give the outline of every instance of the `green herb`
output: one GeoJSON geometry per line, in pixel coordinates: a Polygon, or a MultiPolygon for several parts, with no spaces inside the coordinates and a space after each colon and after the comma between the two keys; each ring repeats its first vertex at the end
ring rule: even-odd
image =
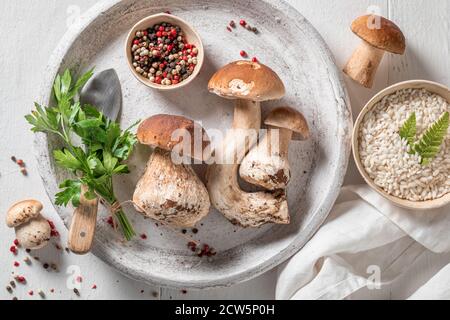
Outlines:
{"type": "MultiPolygon", "coordinates": [[[[137,140],[131,130],[138,122],[122,132],[119,124],[108,119],[100,112],[91,105],[82,105],[75,99],[79,91],[93,74],[92,70],[83,75],[74,82],[68,69],[62,75],[58,75],[55,80],[53,89],[56,100],[56,107],[43,107],[35,102],[35,110],[24,118],[32,125],[32,131],[50,133],[58,136],[65,142],[65,147],[54,151],[53,155],[57,164],[73,173],[76,178],[64,181],[60,186],[61,191],[56,194],[56,204],[66,206],[70,202],[76,207],[80,204],[81,185],[87,186],[87,192],[83,195],[89,199],[94,199],[97,195],[113,206],[117,201],[113,188],[112,177],[117,174],[129,173],[128,168],[124,162],[129,156],[137,140]],[[80,137],[84,148],[75,145],[72,139],[73,134],[80,137]]],[[[129,241],[135,234],[133,228],[123,211],[119,209],[115,213],[125,238],[129,241]]]]}
{"type": "Polygon", "coordinates": [[[439,151],[440,147],[445,136],[446,136],[449,125],[449,113],[445,112],[442,116],[427,129],[420,140],[414,145],[414,151],[421,156],[421,164],[425,165],[429,163],[432,158],[434,158],[439,151]]]}
{"type": "MultiPolygon", "coordinates": [[[[416,115],[414,111],[405,122],[401,128],[400,129],[399,133],[401,137],[402,138],[406,140],[410,146],[410,147],[413,146],[416,136],[416,115]]],[[[410,153],[414,153],[414,152],[411,147],[410,152],[410,153]]]]}

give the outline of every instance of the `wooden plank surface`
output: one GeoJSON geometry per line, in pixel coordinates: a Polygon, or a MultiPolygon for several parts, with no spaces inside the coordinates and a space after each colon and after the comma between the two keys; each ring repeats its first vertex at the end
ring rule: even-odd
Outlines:
{"type": "MultiPolygon", "coordinates": [[[[95,0],[29,0],[25,1],[0,1],[0,95],[1,107],[0,128],[3,137],[0,141],[0,188],[3,192],[0,202],[0,211],[4,215],[10,204],[24,198],[36,198],[44,203],[44,214],[54,221],[61,234],[61,244],[66,242],[67,233],[43,190],[42,183],[35,169],[35,161],[32,151],[32,135],[22,117],[32,108],[33,100],[37,95],[41,77],[49,55],[70,24],[76,23],[78,16],[94,4],[95,0]],[[29,177],[22,177],[17,171],[17,166],[9,159],[12,155],[25,160],[29,171],[29,177]]],[[[433,0],[338,0],[289,0],[317,29],[328,44],[335,57],[338,68],[342,67],[359,41],[348,28],[352,20],[369,9],[391,18],[401,27],[407,38],[407,52],[403,57],[390,55],[382,61],[373,89],[365,89],[346,79],[353,110],[355,116],[371,96],[389,84],[408,79],[419,78],[429,79],[449,85],[449,1],[433,0]]],[[[80,257],[59,250],[53,245],[39,253],[40,261],[32,259],[32,266],[27,266],[22,260],[26,255],[21,249],[18,256],[14,256],[7,250],[15,237],[13,231],[0,222],[0,238],[3,248],[0,252],[0,269],[7,272],[0,272],[0,284],[5,286],[13,276],[11,272],[25,276],[29,283],[25,286],[19,286],[14,294],[21,299],[40,299],[39,295],[28,296],[28,291],[43,289],[51,299],[79,299],[83,298],[112,299],[168,299],[189,298],[207,299],[224,298],[249,299],[274,298],[275,270],[248,282],[228,288],[183,292],[179,290],[160,290],[126,278],[90,254],[80,257]],[[71,288],[79,272],[82,277],[81,296],[77,297],[71,288]],[[44,263],[57,264],[59,271],[44,268],[44,263]],[[13,267],[13,261],[20,261],[20,267],[13,267]],[[98,289],[91,289],[95,283],[98,289]]],[[[361,290],[352,298],[405,298],[441,267],[450,262],[450,254],[435,254],[425,251],[406,273],[381,290],[361,290]]],[[[351,161],[345,183],[357,183],[362,181],[351,161]]],[[[0,299],[9,299],[13,296],[4,289],[0,291],[0,299]]]]}

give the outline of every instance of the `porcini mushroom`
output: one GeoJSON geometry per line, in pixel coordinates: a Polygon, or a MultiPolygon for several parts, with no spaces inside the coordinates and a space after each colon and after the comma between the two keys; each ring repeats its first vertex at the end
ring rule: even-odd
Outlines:
{"type": "Polygon", "coordinates": [[[261,63],[246,61],[237,61],[227,65],[216,72],[209,81],[208,90],[224,98],[236,99],[232,129],[227,134],[220,146],[215,149],[215,156],[216,162],[209,166],[207,172],[207,186],[212,204],[233,223],[246,227],[257,227],[266,223],[279,223],[284,224],[289,223],[290,219],[287,206],[286,195],[284,191],[269,192],[256,192],[252,193],[243,191],[238,184],[238,167],[249,148],[255,144],[261,124],[261,118],[260,101],[279,99],[284,95],[285,91],[283,83],[274,71],[261,63]],[[224,163],[223,159],[234,159],[229,163],[224,163]]]}
{"type": "Polygon", "coordinates": [[[291,177],[288,156],[288,149],[290,140],[306,140],[309,136],[309,129],[306,121],[303,115],[295,109],[288,107],[278,107],[270,112],[264,122],[267,126],[267,133],[258,144],[247,155],[243,160],[240,169],[240,176],[246,181],[252,184],[260,186],[270,190],[281,189],[285,189],[291,177]]]}
{"type": "Polygon", "coordinates": [[[7,212],[6,221],[8,227],[15,228],[16,238],[23,247],[29,249],[39,249],[45,246],[50,239],[51,233],[51,228],[47,220],[41,216],[40,212],[43,208],[43,204],[36,200],[23,200],[13,205],[7,212]]]}
{"type": "Polygon", "coordinates": [[[361,43],[353,53],[343,70],[349,77],[368,88],[372,87],[375,74],[385,52],[386,51],[397,54],[403,54],[405,50],[405,38],[399,27],[389,20],[383,17],[375,15],[364,15],[356,19],[352,22],[351,29],[356,35],[362,39],[361,43]]]}
{"type": "Polygon", "coordinates": [[[210,206],[209,196],[205,186],[195,173],[190,164],[180,163],[174,163],[171,158],[171,151],[182,142],[185,137],[191,141],[183,141],[188,143],[188,150],[183,150],[183,156],[202,160],[204,151],[209,144],[209,139],[201,139],[200,152],[195,151],[195,131],[199,132],[201,138],[206,135],[203,129],[191,120],[184,117],[164,114],[150,117],[141,123],[137,131],[137,136],[140,143],[153,146],[154,150],[150,157],[144,174],[137,184],[133,197],[136,209],[144,215],[163,222],[174,227],[191,227],[208,214],[210,206]],[[178,130],[189,135],[175,140],[173,135],[178,130]]]}

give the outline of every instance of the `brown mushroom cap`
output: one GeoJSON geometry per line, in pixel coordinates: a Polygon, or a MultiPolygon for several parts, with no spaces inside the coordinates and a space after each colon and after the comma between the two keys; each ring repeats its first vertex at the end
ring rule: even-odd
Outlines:
{"type": "Polygon", "coordinates": [[[40,212],[43,208],[42,203],[36,200],[24,200],[16,203],[11,207],[9,209],[6,216],[6,222],[8,227],[16,227],[27,222],[31,219],[39,216],[40,212]]]}
{"type": "Polygon", "coordinates": [[[260,63],[242,60],[230,63],[220,69],[213,75],[208,84],[208,90],[222,97],[243,99],[255,101],[262,101],[278,99],[283,97],[285,93],[285,88],[283,83],[276,73],[268,67],[260,63]]]}
{"type": "Polygon", "coordinates": [[[172,134],[177,130],[185,130],[190,136],[191,149],[189,154],[183,154],[186,156],[201,160],[206,160],[195,152],[196,141],[194,140],[202,138],[201,143],[202,152],[209,147],[210,141],[204,129],[192,120],[182,116],[162,114],[158,114],[150,117],[143,121],[139,126],[137,132],[137,137],[140,143],[163,149],[171,152],[175,146],[183,141],[183,137],[180,137],[176,140],[173,139],[172,134]],[[201,137],[197,135],[201,132],[201,137]]]}
{"type": "Polygon", "coordinates": [[[309,136],[309,128],[306,120],[302,114],[298,111],[290,107],[279,107],[272,110],[263,122],[267,125],[279,128],[283,128],[291,130],[293,132],[292,139],[295,140],[306,140],[309,136]]]}
{"type": "Polygon", "coordinates": [[[383,17],[374,15],[366,15],[356,18],[351,25],[351,30],[358,36],[373,46],[383,50],[398,54],[403,54],[405,50],[405,38],[400,28],[391,21],[383,17]],[[369,27],[375,24],[375,20],[372,21],[368,19],[380,19],[380,28],[373,27],[369,27]]]}

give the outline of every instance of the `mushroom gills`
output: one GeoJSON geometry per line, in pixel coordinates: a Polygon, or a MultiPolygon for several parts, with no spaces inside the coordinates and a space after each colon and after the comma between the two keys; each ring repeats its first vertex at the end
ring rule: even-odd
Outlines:
{"type": "Polygon", "coordinates": [[[210,206],[209,196],[205,186],[196,174],[190,165],[180,164],[174,164],[171,159],[171,153],[156,147],[147,164],[146,170],[137,185],[133,197],[133,201],[137,210],[145,216],[155,219],[176,227],[191,227],[208,214],[210,206]]]}

